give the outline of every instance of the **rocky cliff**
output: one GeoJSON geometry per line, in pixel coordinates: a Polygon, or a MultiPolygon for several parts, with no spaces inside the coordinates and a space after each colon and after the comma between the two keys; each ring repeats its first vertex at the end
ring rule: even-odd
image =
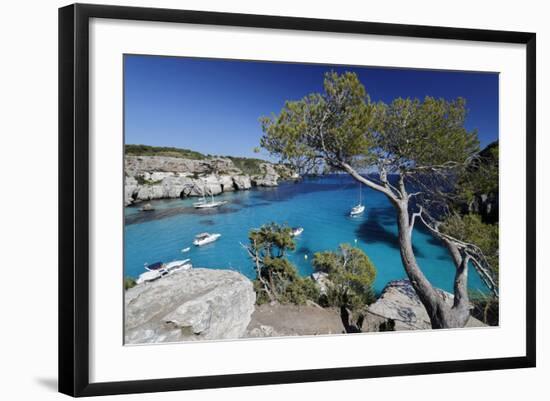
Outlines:
{"type": "Polygon", "coordinates": [[[125,292],[125,342],[130,344],[206,340],[232,339],[244,336],[254,311],[255,297],[252,282],[239,273],[227,270],[203,269],[198,268],[172,274],[156,281],[140,284],[125,292]]]}
{"type": "Polygon", "coordinates": [[[166,198],[182,198],[192,196],[217,195],[223,192],[249,189],[253,186],[263,186],[268,187],[277,186],[279,181],[285,179],[295,179],[299,177],[286,166],[272,164],[267,162],[259,164],[259,174],[253,175],[244,174],[229,158],[212,158],[197,160],[188,159],[177,157],[155,156],[136,156],[126,155],[125,160],[125,183],[124,200],[126,206],[142,201],[166,198]]]}

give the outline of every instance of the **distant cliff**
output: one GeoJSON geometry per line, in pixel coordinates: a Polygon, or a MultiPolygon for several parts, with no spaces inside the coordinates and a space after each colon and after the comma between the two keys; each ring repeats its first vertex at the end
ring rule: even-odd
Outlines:
{"type": "MultiPolygon", "coordinates": [[[[215,195],[225,192],[239,190],[247,190],[254,186],[277,186],[279,181],[300,178],[291,169],[284,165],[274,164],[257,159],[218,157],[187,158],[179,156],[175,151],[171,151],[173,156],[155,155],[132,155],[129,151],[125,157],[125,182],[124,201],[126,206],[142,201],[167,198],[197,197],[207,195],[215,195]]],[[[163,154],[166,152],[146,152],[150,154],[163,154]]],[[[201,154],[195,152],[191,157],[201,154]]],[[[159,148],[146,147],[154,150],[159,148]]]]}

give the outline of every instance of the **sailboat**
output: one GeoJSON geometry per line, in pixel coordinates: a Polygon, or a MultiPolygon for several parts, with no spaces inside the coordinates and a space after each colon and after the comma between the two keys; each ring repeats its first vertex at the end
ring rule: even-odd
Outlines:
{"type": "Polygon", "coordinates": [[[362,203],[362,197],[361,184],[360,182],[359,193],[359,202],[357,205],[353,206],[350,212],[350,216],[353,216],[351,217],[357,216],[363,213],[365,209],[365,207],[362,203]]]}
{"type": "Polygon", "coordinates": [[[211,201],[208,201],[204,195],[200,198],[198,202],[193,203],[193,206],[198,209],[213,208],[221,206],[227,203],[227,201],[214,201],[214,199],[212,191],[211,192],[211,201]]]}

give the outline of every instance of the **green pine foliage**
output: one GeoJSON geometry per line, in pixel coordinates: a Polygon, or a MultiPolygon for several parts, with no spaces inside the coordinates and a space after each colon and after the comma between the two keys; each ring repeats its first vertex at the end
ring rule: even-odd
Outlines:
{"type": "Polygon", "coordinates": [[[348,72],[340,75],[334,72],[325,73],[324,93],[312,93],[297,101],[287,101],[278,115],[262,117],[260,121],[264,134],[261,139],[261,146],[283,161],[293,162],[304,158],[312,161],[322,159],[326,165],[339,169],[346,163],[358,166],[376,166],[382,155],[390,171],[414,171],[453,162],[461,163],[480,148],[476,131],[468,132],[464,127],[466,112],[465,100],[460,98],[452,101],[427,97],[423,100],[398,98],[388,104],[381,102],[373,103],[356,74],[348,72]]]}
{"type": "Polygon", "coordinates": [[[475,214],[471,214],[461,215],[457,213],[449,216],[443,223],[440,228],[441,232],[448,234],[461,241],[474,244],[480,248],[487,261],[491,268],[493,278],[498,284],[499,260],[499,228],[498,224],[489,224],[483,223],[480,216],[475,214]]]}
{"type": "Polygon", "coordinates": [[[276,302],[284,304],[303,304],[308,300],[317,301],[319,294],[314,282],[308,277],[300,277],[295,266],[285,257],[287,251],[295,250],[295,244],[289,227],[273,223],[265,225],[258,229],[251,230],[249,234],[250,245],[247,250],[253,261],[257,276],[253,283],[257,296],[256,303],[261,304],[268,302],[276,302]]]}
{"type": "Polygon", "coordinates": [[[321,304],[328,306],[345,307],[353,310],[362,308],[375,301],[375,294],[372,286],[376,277],[376,268],[367,255],[360,249],[347,244],[341,244],[337,251],[328,251],[316,253],[313,262],[316,271],[328,274],[328,280],[326,293],[321,298],[321,304]]]}
{"type": "Polygon", "coordinates": [[[232,160],[233,164],[245,174],[250,176],[257,175],[261,175],[263,172],[260,166],[267,161],[255,158],[236,157],[232,156],[225,156],[231,160],[232,160]]]}

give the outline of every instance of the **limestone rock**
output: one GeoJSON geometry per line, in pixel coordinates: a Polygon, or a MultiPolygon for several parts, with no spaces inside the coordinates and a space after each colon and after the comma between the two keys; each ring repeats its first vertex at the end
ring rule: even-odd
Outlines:
{"type": "Polygon", "coordinates": [[[234,187],[239,190],[246,190],[250,189],[252,185],[251,182],[250,177],[245,175],[237,175],[232,177],[233,183],[234,183],[234,187]]]}
{"type": "Polygon", "coordinates": [[[222,183],[218,176],[212,174],[205,177],[201,180],[202,182],[202,186],[206,195],[217,195],[223,192],[222,183]]]}
{"type": "Polygon", "coordinates": [[[252,182],[254,185],[259,186],[270,187],[277,186],[278,184],[279,175],[275,169],[272,164],[266,163],[259,165],[263,172],[263,176],[257,176],[253,177],[252,182]]]}
{"type": "MultiPolygon", "coordinates": [[[[431,329],[431,325],[429,317],[425,309],[411,284],[409,280],[396,280],[388,283],[384,289],[376,302],[369,306],[364,320],[362,326],[362,331],[380,331],[380,327],[387,327],[390,319],[394,323],[394,330],[400,330],[431,329]]],[[[453,295],[440,289],[436,289],[449,305],[453,304],[453,295]]],[[[470,316],[467,327],[474,327],[485,326],[482,322],[470,316]]]]}
{"type": "Polygon", "coordinates": [[[328,274],[324,272],[315,272],[310,276],[317,285],[319,289],[320,295],[325,295],[327,292],[328,285],[332,282],[328,279],[328,274]]]}
{"type": "Polygon", "coordinates": [[[234,191],[235,189],[234,182],[232,177],[228,175],[221,175],[218,177],[218,181],[221,186],[222,191],[225,192],[234,191]]]}
{"type": "Polygon", "coordinates": [[[278,179],[287,179],[296,175],[288,166],[274,164],[266,162],[259,165],[262,174],[253,177],[243,174],[241,170],[236,167],[231,159],[216,157],[198,160],[161,156],[125,156],[125,171],[126,179],[124,195],[125,207],[136,202],[167,198],[199,197],[214,195],[229,191],[250,189],[252,185],[269,187],[278,186],[278,179]]]}
{"type": "Polygon", "coordinates": [[[144,172],[165,172],[195,174],[209,174],[218,171],[222,171],[226,170],[231,171],[235,169],[233,162],[229,159],[221,158],[217,158],[198,160],[188,159],[175,157],[157,156],[135,156],[127,155],[125,158],[125,170],[128,175],[135,176],[144,172]]]}
{"type": "Polygon", "coordinates": [[[125,206],[131,205],[134,201],[134,196],[135,196],[138,189],[138,185],[137,180],[133,177],[125,177],[124,196],[124,200],[125,206]]]}
{"type": "Polygon", "coordinates": [[[136,199],[139,200],[148,200],[161,199],[166,197],[165,190],[164,186],[159,184],[155,185],[143,185],[138,188],[136,199]]]}
{"type": "Polygon", "coordinates": [[[132,344],[205,340],[232,339],[242,337],[245,333],[254,311],[255,295],[251,281],[239,273],[227,270],[203,269],[199,268],[178,272],[152,282],[137,285],[125,292],[125,341],[132,344]]]}

